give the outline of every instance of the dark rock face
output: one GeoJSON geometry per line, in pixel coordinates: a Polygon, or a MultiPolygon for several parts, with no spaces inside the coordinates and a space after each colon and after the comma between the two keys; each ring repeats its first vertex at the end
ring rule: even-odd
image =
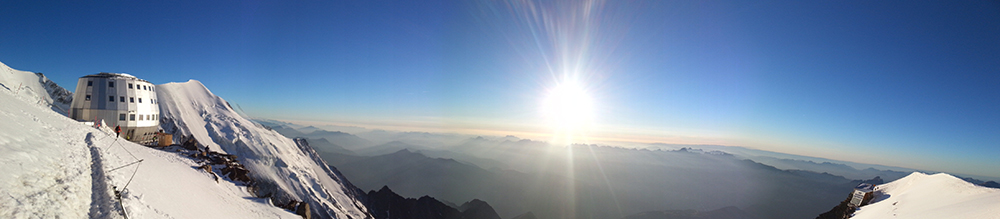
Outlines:
{"type": "Polygon", "coordinates": [[[295,212],[298,215],[303,216],[304,219],[311,219],[310,208],[308,203],[301,203],[296,207],[295,212]]]}
{"type": "Polygon", "coordinates": [[[881,177],[877,176],[872,179],[862,181],[861,183],[866,183],[874,185],[884,184],[884,180],[881,177]]]}
{"type": "Polygon", "coordinates": [[[815,219],[846,219],[850,217],[856,209],[848,206],[851,199],[850,194],[847,199],[846,199],[829,211],[820,215],[815,219]]]}
{"type": "Polygon", "coordinates": [[[473,200],[462,205],[463,211],[450,207],[439,201],[433,198],[426,196],[416,199],[402,197],[390,190],[387,186],[383,186],[379,191],[370,191],[367,196],[366,205],[371,214],[377,219],[481,219],[500,219],[499,215],[485,202],[478,200],[473,200]]]}
{"type": "MultiPolygon", "coordinates": [[[[858,209],[856,208],[848,206],[852,198],[850,193],[847,198],[838,205],[829,211],[820,215],[815,219],[847,219],[858,209]]],[[[862,206],[869,204],[876,194],[872,193],[867,193],[864,197],[861,203],[861,207],[862,206]]],[[[878,193],[879,191],[874,192],[878,193]]]]}
{"type": "Polygon", "coordinates": [[[462,212],[462,216],[465,218],[490,219],[501,219],[499,215],[490,205],[485,202],[478,199],[474,199],[461,205],[458,209],[462,212]]]}
{"type": "Polygon", "coordinates": [[[993,188],[1000,188],[1000,183],[998,183],[994,181],[988,181],[986,182],[981,184],[981,186],[993,188]]]}

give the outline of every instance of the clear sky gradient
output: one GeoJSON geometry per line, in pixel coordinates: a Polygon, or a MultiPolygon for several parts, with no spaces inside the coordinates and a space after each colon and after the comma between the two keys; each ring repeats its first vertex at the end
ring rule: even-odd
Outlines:
{"type": "Polygon", "coordinates": [[[80,76],[101,72],[126,72],[158,84],[196,79],[255,117],[297,120],[316,120],[358,125],[544,138],[556,132],[539,111],[549,92],[562,83],[575,82],[587,92],[594,108],[580,141],[623,141],[733,145],[796,154],[932,170],[1000,177],[1000,3],[991,1],[565,1],[452,1],[0,1],[0,61],[16,69],[41,72],[71,90],[80,76]]]}

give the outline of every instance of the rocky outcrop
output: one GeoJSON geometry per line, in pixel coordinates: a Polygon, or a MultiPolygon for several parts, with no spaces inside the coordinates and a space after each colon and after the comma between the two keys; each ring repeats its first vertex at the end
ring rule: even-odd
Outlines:
{"type": "Polygon", "coordinates": [[[501,219],[496,211],[487,203],[478,199],[474,199],[461,205],[458,210],[462,212],[463,218],[492,219],[501,219]]]}
{"type": "MultiPolygon", "coordinates": [[[[821,214],[815,219],[847,219],[858,209],[850,206],[853,194],[849,194],[847,198],[838,205],[829,211],[821,214]]],[[[860,206],[868,205],[877,194],[870,193],[865,195],[862,202],[860,206]]],[[[874,192],[878,194],[878,191],[874,192]]]]}
{"type": "Polygon", "coordinates": [[[480,200],[474,200],[463,204],[460,208],[465,209],[462,211],[451,207],[435,199],[428,196],[424,196],[417,199],[403,197],[390,190],[387,186],[383,186],[379,191],[370,191],[367,195],[366,205],[372,214],[377,219],[496,219],[500,218],[489,204],[480,200]]]}
{"type": "Polygon", "coordinates": [[[996,188],[1000,188],[1000,183],[998,183],[994,181],[988,181],[981,184],[980,185],[985,187],[996,188]]]}

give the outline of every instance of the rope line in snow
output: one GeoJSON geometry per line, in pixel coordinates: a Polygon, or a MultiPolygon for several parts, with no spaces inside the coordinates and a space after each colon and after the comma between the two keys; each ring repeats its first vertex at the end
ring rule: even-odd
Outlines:
{"type": "Polygon", "coordinates": [[[109,173],[122,168],[135,164],[137,164],[143,161],[143,160],[139,159],[141,160],[135,161],[133,162],[116,168],[110,169],[112,170],[104,171],[109,173]]]}
{"type": "MultiPolygon", "coordinates": [[[[128,219],[128,214],[126,209],[124,206],[124,202],[121,198],[121,192],[124,192],[133,180],[135,176],[138,171],[139,167],[144,160],[137,157],[126,148],[122,143],[117,140],[122,139],[118,135],[113,136],[109,133],[105,133],[107,137],[115,137],[115,140],[106,147],[108,151],[112,150],[116,144],[124,150],[128,154],[133,158],[133,161],[127,164],[108,170],[103,170],[106,174],[129,166],[135,165],[135,168],[129,179],[121,189],[119,190],[117,186],[113,186],[114,188],[115,197],[118,201],[119,206],[122,212],[122,216],[126,219],[128,219]]],[[[100,149],[98,152],[103,153],[100,149]]]]}

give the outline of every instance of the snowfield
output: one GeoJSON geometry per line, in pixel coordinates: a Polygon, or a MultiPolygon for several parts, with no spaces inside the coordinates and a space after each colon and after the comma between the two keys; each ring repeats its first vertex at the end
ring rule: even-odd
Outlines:
{"type": "Polygon", "coordinates": [[[159,99],[162,122],[161,126],[169,133],[173,133],[175,141],[179,141],[184,136],[193,136],[198,142],[207,146],[210,150],[235,155],[263,188],[262,195],[270,195],[276,202],[284,204],[291,200],[309,202],[313,218],[348,218],[361,219],[371,217],[364,205],[359,199],[364,193],[352,185],[337,172],[327,167],[326,163],[312,158],[317,156],[314,151],[301,148],[292,140],[247,119],[236,113],[226,101],[210,92],[203,84],[195,80],[182,83],[170,83],[157,86],[157,95],[159,99]]]}
{"type": "Polygon", "coordinates": [[[0,163],[4,166],[0,177],[0,218],[86,218],[91,205],[91,155],[85,140],[87,134],[98,130],[81,124],[42,106],[21,100],[38,100],[31,97],[16,98],[13,91],[0,88],[0,146],[0,163]]]}
{"type": "Polygon", "coordinates": [[[957,219],[1000,219],[1000,189],[989,188],[975,185],[953,176],[943,173],[930,175],[914,172],[908,176],[886,184],[878,185],[873,203],[862,207],[855,214],[851,219],[901,218],[924,219],[950,218],[957,219]]]}

